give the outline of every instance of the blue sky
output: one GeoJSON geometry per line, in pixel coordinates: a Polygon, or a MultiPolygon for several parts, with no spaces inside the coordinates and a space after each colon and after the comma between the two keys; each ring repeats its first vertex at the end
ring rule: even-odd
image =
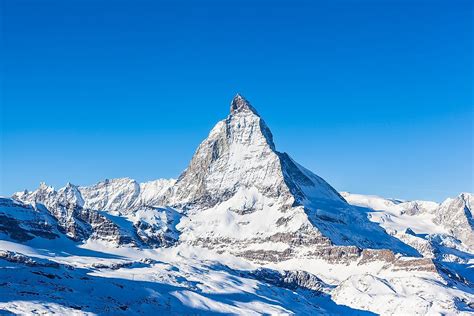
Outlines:
{"type": "Polygon", "coordinates": [[[429,199],[439,201],[463,191],[473,192],[473,38],[471,1],[356,1],[84,1],[23,1],[3,0],[1,11],[2,19],[1,160],[0,195],[9,195],[18,190],[35,188],[41,180],[59,188],[67,182],[87,186],[105,178],[128,177],[143,181],[164,177],[177,177],[186,166],[197,146],[216,122],[228,114],[230,101],[236,92],[242,93],[258,110],[272,130],[277,148],[324,178],[339,190],[409,199],[429,199]]]}

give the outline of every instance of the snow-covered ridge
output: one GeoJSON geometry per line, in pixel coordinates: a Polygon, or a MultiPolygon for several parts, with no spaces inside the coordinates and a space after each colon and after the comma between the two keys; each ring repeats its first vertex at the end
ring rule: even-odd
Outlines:
{"type": "Polygon", "coordinates": [[[156,200],[160,198],[165,192],[170,187],[177,181],[173,179],[162,179],[141,183],[129,178],[118,178],[116,179],[107,179],[92,186],[77,186],[70,183],[56,191],[52,186],[42,183],[38,189],[32,192],[24,191],[16,193],[12,196],[15,199],[26,202],[31,201],[40,201],[47,204],[53,202],[57,194],[62,197],[63,201],[77,205],[86,208],[97,210],[120,213],[132,211],[144,206],[153,206],[156,200]]]}
{"type": "Polygon", "coordinates": [[[472,212],[472,207],[474,199],[474,195],[470,193],[462,193],[458,196],[454,198],[449,198],[439,204],[435,202],[427,201],[403,201],[387,199],[376,196],[353,194],[346,192],[341,192],[342,196],[351,204],[371,209],[380,212],[373,212],[370,214],[372,220],[380,223],[386,230],[394,232],[402,232],[408,230],[413,234],[448,234],[462,241],[463,245],[474,252],[474,240],[472,212]]]}

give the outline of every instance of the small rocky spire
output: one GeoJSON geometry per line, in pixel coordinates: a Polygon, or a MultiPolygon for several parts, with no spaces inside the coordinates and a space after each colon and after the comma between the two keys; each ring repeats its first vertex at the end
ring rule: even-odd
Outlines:
{"type": "Polygon", "coordinates": [[[238,93],[237,93],[233,99],[231,103],[230,111],[232,115],[240,112],[251,112],[257,115],[259,114],[257,112],[245,98],[238,93]]]}

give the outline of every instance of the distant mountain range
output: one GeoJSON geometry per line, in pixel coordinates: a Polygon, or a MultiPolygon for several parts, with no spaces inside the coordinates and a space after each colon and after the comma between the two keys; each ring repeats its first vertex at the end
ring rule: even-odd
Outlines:
{"type": "Polygon", "coordinates": [[[164,179],[143,183],[128,178],[107,180],[86,188],[69,184],[58,190],[43,183],[33,192],[24,191],[0,200],[0,259],[0,310],[16,313],[103,314],[211,314],[215,313],[252,314],[474,314],[474,224],[472,216],[473,194],[463,193],[440,204],[426,201],[400,201],[337,191],[324,180],[297,163],[288,154],[276,151],[271,131],[252,105],[239,94],[232,99],[229,116],[217,123],[197,149],[188,167],[177,179],[164,179]]]}

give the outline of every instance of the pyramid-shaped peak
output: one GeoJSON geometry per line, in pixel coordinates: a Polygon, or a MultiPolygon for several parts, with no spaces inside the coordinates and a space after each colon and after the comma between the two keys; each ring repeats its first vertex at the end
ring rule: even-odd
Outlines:
{"type": "Polygon", "coordinates": [[[230,111],[232,115],[233,114],[234,114],[242,112],[251,112],[257,115],[258,115],[257,111],[255,109],[243,96],[238,93],[237,93],[233,99],[231,103],[230,111]]]}
{"type": "Polygon", "coordinates": [[[233,98],[231,105],[231,112],[229,116],[215,125],[205,140],[200,144],[186,170],[181,174],[173,188],[169,201],[161,203],[179,207],[185,205],[189,207],[212,207],[248,190],[257,190],[261,196],[275,198],[282,203],[279,207],[285,208],[308,201],[329,200],[334,203],[346,203],[338,193],[322,179],[300,166],[287,155],[277,152],[274,144],[272,133],[264,121],[245,98],[238,94],[233,98]]]}

